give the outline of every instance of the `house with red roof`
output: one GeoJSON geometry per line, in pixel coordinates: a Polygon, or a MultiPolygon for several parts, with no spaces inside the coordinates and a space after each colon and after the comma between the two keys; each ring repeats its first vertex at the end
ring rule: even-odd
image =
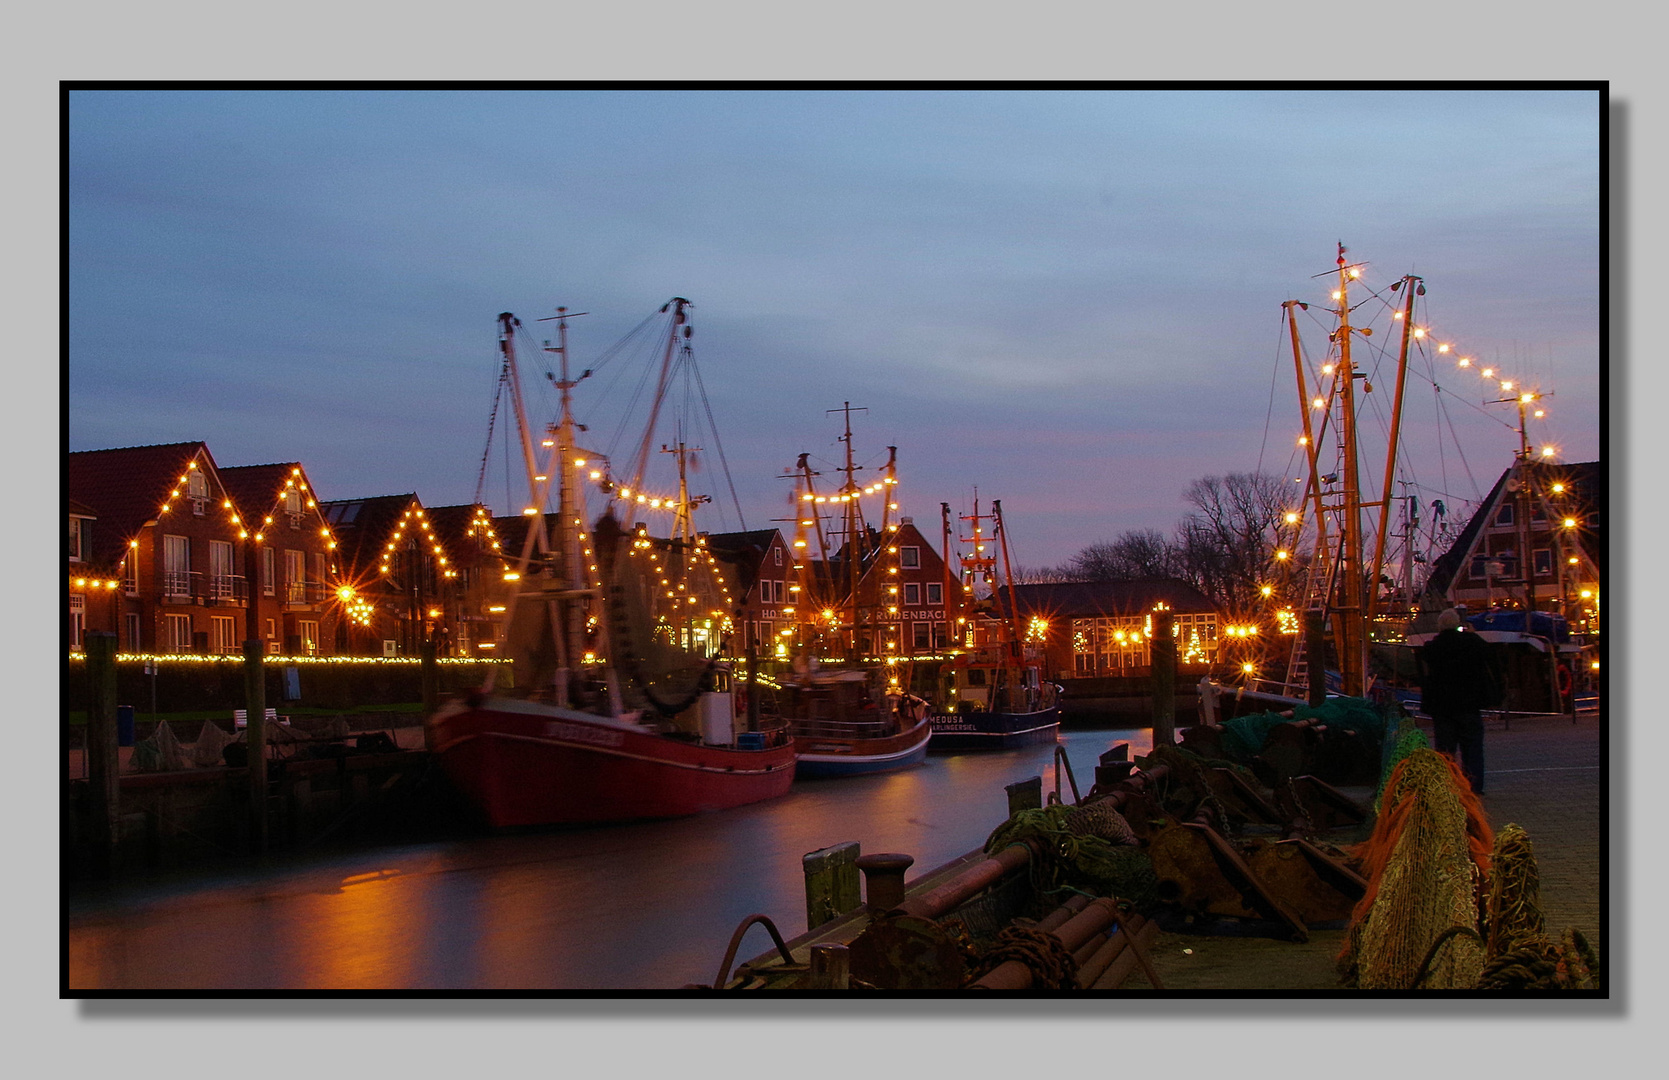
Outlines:
{"type": "Polygon", "coordinates": [[[250,535],[248,524],[226,488],[206,443],[180,443],[68,453],[65,458],[64,487],[71,539],[67,578],[68,648],[79,649],[85,630],[106,629],[117,633],[119,651],[130,653],[239,653],[249,632],[247,570],[250,535]]]}
{"type": "Polygon", "coordinates": [[[331,655],[344,651],[343,621],[352,616],[351,596],[338,595],[343,586],[336,541],[302,465],[295,462],[220,468],[219,476],[244,522],[255,526],[258,555],[250,585],[256,625],[266,653],[290,656],[331,655]]]}

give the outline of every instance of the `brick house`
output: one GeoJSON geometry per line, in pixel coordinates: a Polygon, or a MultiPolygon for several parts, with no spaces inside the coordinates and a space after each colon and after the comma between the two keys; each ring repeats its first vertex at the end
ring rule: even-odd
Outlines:
{"type": "Polygon", "coordinates": [[[303,467],[295,462],[221,468],[220,477],[243,521],[253,523],[259,530],[256,539],[258,561],[250,575],[257,628],[267,654],[291,656],[330,655],[345,651],[344,621],[350,617],[351,598],[338,593],[342,586],[337,544],[303,467]]]}
{"type": "Polygon", "coordinates": [[[1031,647],[1041,646],[1048,675],[1060,682],[1088,678],[1146,677],[1151,674],[1152,616],[1161,604],[1170,611],[1177,644],[1178,671],[1202,674],[1211,666],[1232,660],[1226,653],[1222,610],[1199,590],[1179,580],[1165,580],[1080,582],[1015,585],[1014,593],[1023,635],[1031,647]]]}
{"type": "Polygon", "coordinates": [[[1594,638],[1601,630],[1601,591],[1604,556],[1603,523],[1604,468],[1600,462],[1556,464],[1520,459],[1502,474],[1446,553],[1434,560],[1425,588],[1424,610],[1463,605],[1475,613],[1493,608],[1520,609],[1531,601],[1537,610],[1564,613],[1574,634],[1594,638]]]}
{"type": "Polygon", "coordinates": [[[732,631],[722,650],[729,656],[744,657],[751,642],[762,660],[789,659],[798,617],[798,593],[795,586],[791,548],[777,528],[704,535],[708,548],[727,566],[732,598],[736,598],[732,616],[732,631]]]}
{"type": "Polygon", "coordinates": [[[120,652],[239,654],[248,629],[247,558],[250,535],[205,443],[182,443],[67,453],[63,483],[71,529],[75,532],[66,591],[72,649],[79,647],[78,628],[115,630],[120,652]]]}
{"type": "Polygon", "coordinates": [[[438,643],[441,656],[469,657],[491,653],[501,610],[505,597],[504,572],[508,564],[499,531],[501,526],[484,505],[476,503],[428,508],[427,514],[434,534],[447,558],[452,577],[441,602],[445,609],[441,625],[445,635],[438,643]]]}
{"type": "Polygon", "coordinates": [[[353,617],[343,620],[339,652],[356,655],[417,656],[421,642],[432,639],[441,645],[455,636],[447,617],[456,572],[416,493],[356,499],[320,502],[320,509],[339,546],[341,578],[357,597],[353,617]]]}

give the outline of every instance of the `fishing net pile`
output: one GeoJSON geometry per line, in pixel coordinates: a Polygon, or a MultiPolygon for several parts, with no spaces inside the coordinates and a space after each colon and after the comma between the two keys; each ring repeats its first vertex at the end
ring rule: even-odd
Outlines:
{"type": "Polygon", "coordinates": [[[1353,911],[1346,945],[1338,961],[1345,987],[1389,990],[1474,988],[1480,982],[1486,956],[1479,930],[1479,889],[1488,876],[1494,839],[1482,807],[1451,759],[1426,748],[1415,748],[1397,763],[1385,786],[1382,808],[1370,837],[1355,849],[1369,886],[1353,911]]]}
{"type": "MultiPolygon", "coordinates": [[[[1213,790],[1201,775],[1207,770],[1225,768],[1238,775],[1250,786],[1256,786],[1258,781],[1253,771],[1236,762],[1204,755],[1179,746],[1160,744],[1154,746],[1149,754],[1137,760],[1143,770],[1151,770],[1160,765],[1166,766],[1167,770],[1162,780],[1155,785],[1153,795],[1164,811],[1176,817],[1185,819],[1191,817],[1203,802],[1214,799],[1213,790]]],[[[1225,821],[1231,816],[1225,812],[1225,821]]]]}
{"type": "Polygon", "coordinates": [[[1380,808],[1386,784],[1396,767],[1416,749],[1430,749],[1430,742],[1412,718],[1406,718],[1399,724],[1393,739],[1389,740],[1381,777],[1373,802],[1373,809],[1377,813],[1380,808]]]}
{"type": "Polygon", "coordinates": [[[1142,909],[1153,900],[1157,881],[1149,858],[1116,808],[1098,803],[1079,806],[1057,805],[1018,811],[991,834],[983,849],[992,854],[1014,843],[1028,843],[1034,853],[1029,865],[1034,889],[1040,896],[1068,891],[1121,898],[1142,909]]]}
{"type": "Polygon", "coordinates": [[[1236,761],[1248,761],[1262,751],[1272,729],[1281,725],[1311,719],[1327,727],[1359,733],[1376,741],[1382,739],[1386,728],[1386,718],[1379,708],[1363,698],[1330,698],[1318,706],[1298,705],[1288,712],[1266,712],[1250,714],[1225,720],[1218,725],[1224,750],[1236,761]]]}
{"type": "Polygon", "coordinates": [[[1529,836],[1516,824],[1507,824],[1495,838],[1485,915],[1486,935],[1486,960],[1477,986],[1478,990],[1587,989],[1597,986],[1600,964],[1594,951],[1580,931],[1567,930],[1557,944],[1547,936],[1539,900],[1539,873],[1529,836]]]}

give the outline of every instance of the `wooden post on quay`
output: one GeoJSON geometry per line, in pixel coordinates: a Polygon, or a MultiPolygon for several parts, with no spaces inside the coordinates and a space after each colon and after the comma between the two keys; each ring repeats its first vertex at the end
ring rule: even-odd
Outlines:
{"type": "Polygon", "coordinates": [[[1307,678],[1307,701],[1312,706],[1318,706],[1324,703],[1326,695],[1325,675],[1326,637],[1325,619],[1321,612],[1306,613],[1304,625],[1307,678]]]}
{"type": "Polygon", "coordinates": [[[848,842],[811,852],[803,856],[802,861],[805,883],[808,931],[860,907],[861,899],[857,862],[860,852],[859,842],[848,842]]]}
{"type": "Polygon", "coordinates": [[[424,717],[430,717],[439,707],[439,683],[437,647],[434,639],[430,638],[421,642],[419,647],[420,657],[422,706],[424,717]]]}
{"type": "Polygon", "coordinates": [[[1151,643],[1151,655],[1153,718],[1153,742],[1154,746],[1174,744],[1175,709],[1176,643],[1173,634],[1173,615],[1167,608],[1153,612],[1153,637],[1151,643]]]}
{"type": "Polygon", "coordinates": [[[1042,776],[1035,776],[1024,780],[1005,785],[1009,818],[1021,810],[1042,808],[1042,776]]]}
{"type": "Polygon", "coordinates": [[[264,646],[262,640],[250,638],[244,641],[244,685],[247,716],[247,746],[248,792],[250,807],[250,846],[253,854],[266,852],[268,836],[268,800],[266,766],[266,738],[264,692],[264,646]]]}
{"type": "Polygon", "coordinates": [[[89,688],[86,736],[86,756],[91,794],[91,823],[99,857],[98,874],[113,877],[120,837],[120,762],[117,724],[116,635],[110,632],[93,631],[85,634],[84,647],[89,688]]]}

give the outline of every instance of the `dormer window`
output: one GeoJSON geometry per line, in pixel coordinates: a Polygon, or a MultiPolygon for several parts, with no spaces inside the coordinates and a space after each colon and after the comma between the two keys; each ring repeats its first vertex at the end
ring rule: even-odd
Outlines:
{"type": "Polygon", "coordinates": [[[68,519],[67,544],[67,554],[70,561],[83,561],[90,555],[92,519],[71,515],[68,519]]]}
{"type": "Polygon", "coordinates": [[[206,515],[208,499],[208,487],[206,478],[200,469],[193,469],[188,473],[187,482],[187,492],[192,504],[193,514],[197,516],[206,515]]]}

